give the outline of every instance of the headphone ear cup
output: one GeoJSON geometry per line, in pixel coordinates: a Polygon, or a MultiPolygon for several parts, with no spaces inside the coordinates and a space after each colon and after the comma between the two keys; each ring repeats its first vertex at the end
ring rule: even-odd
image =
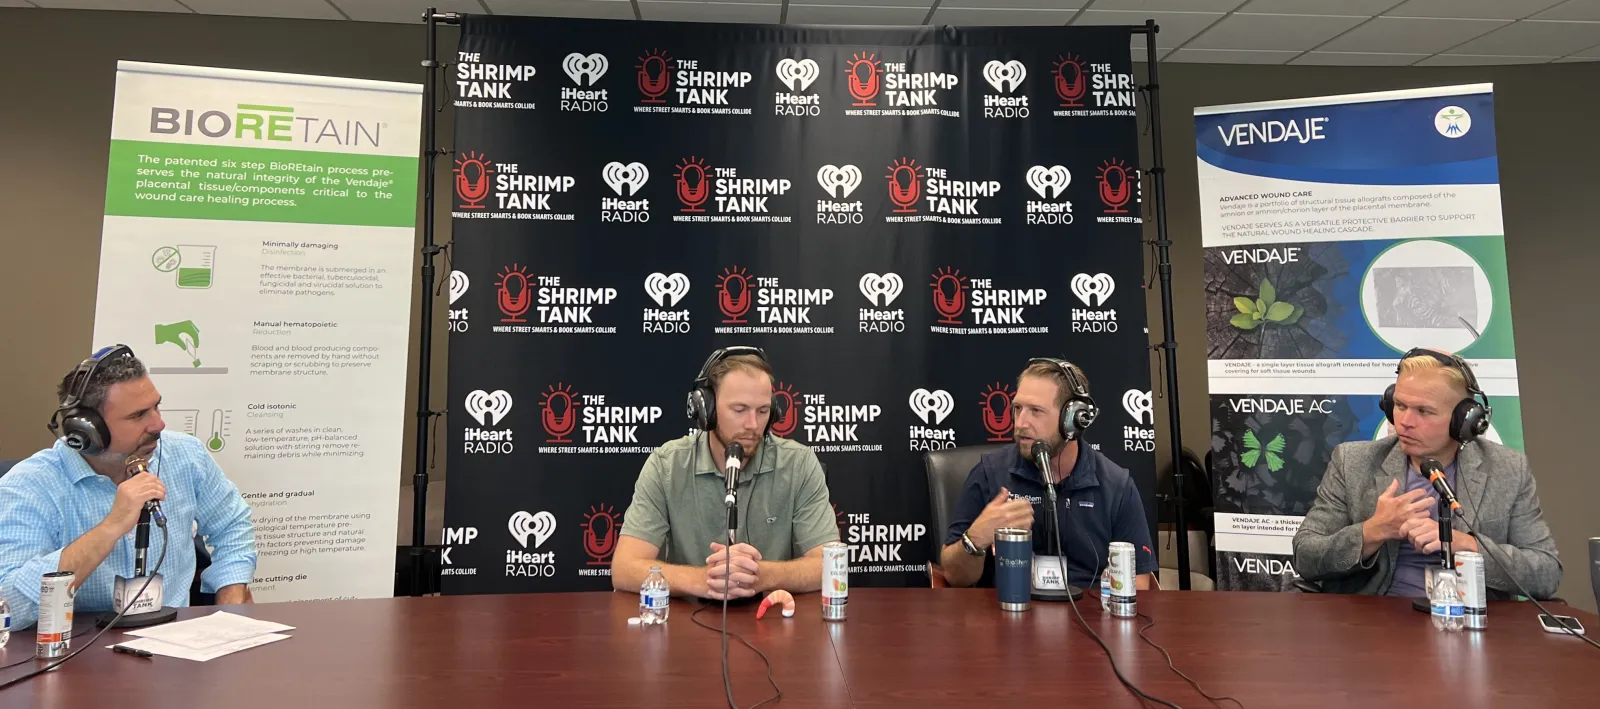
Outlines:
{"type": "Polygon", "coordinates": [[[110,437],[104,421],[96,412],[75,407],[64,415],[61,425],[64,432],[63,439],[68,447],[85,455],[98,455],[107,449],[110,437]]]}
{"type": "Polygon", "coordinates": [[[1394,422],[1393,415],[1395,386],[1391,384],[1386,389],[1380,400],[1379,405],[1386,418],[1392,426],[1394,422]]]}
{"type": "Polygon", "coordinates": [[[1453,410],[1450,426],[1451,438],[1461,443],[1469,443],[1476,439],[1486,432],[1488,425],[1487,412],[1479,402],[1471,398],[1460,401],[1453,410]]]}
{"type": "Polygon", "coordinates": [[[709,402],[710,392],[702,388],[698,388],[687,394],[687,411],[689,417],[696,428],[707,431],[712,430],[715,424],[715,415],[714,400],[709,402]]]}
{"type": "Polygon", "coordinates": [[[769,411],[769,416],[767,424],[763,432],[764,436],[770,432],[777,421],[783,418],[787,414],[788,408],[788,398],[774,395],[771,404],[769,411]]]}

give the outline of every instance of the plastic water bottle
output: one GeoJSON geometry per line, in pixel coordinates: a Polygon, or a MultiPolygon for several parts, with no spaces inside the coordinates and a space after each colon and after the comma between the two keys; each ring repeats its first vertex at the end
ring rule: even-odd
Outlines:
{"type": "Polygon", "coordinates": [[[642,624],[661,624],[667,621],[669,613],[670,588],[660,566],[652,566],[649,574],[641,586],[640,595],[640,616],[642,624]]]}
{"type": "Polygon", "coordinates": [[[1110,605],[1111,585],[1109,567],[1107,567],[1100,576],[1100,602],[1103,611],[1109,611],[1110,605]]]}
{"type": "Polygon", "coordinates": [[[0,586],[0,648],[4,648],[7,644],[9,640],[11,623],[11,618],[8,605],[4,597],[4,589],[0,586]]]}
{"type": "Polygon", "coordinates": [[[1464,602],[1460,595],[1457,575],[1453,570],[1439,569],[1434,572],[1434,585],[1431,593],[1430,606],[1432,621],[1435,628],[1448,632],[1460,632],[1465,628],[1464,602]]]}

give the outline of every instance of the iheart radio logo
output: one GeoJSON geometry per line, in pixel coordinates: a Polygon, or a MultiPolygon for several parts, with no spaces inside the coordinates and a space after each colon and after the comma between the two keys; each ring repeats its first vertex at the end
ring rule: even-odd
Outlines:
{"type": "Polygon", "coordinates": [[[809,87],[820,75],[820,68],[816,61],[808,58],[799,60],[784,58],[777,63],[776,68],[777,77],[794,93],[806,91],[809,87]]]}
{"type": "Polygon", "coordinates": [[[683,297],[690,291],[690,280],[684,273],[674,273],[670,275],[658,272],[649,275],[644,282],[644,287],[647,293],[660,307],[671,308],[682,302],[683,297]]]}
{"type": "Polygon", "coordinates": [[[1078,273],[1070,280],[1070,287],[1072,291],[1085,305],[1090,307],[1103,306],[1115,289],[1114,279],[1108,274],[1102,273],[1091,275],[1083,273],[1078,273]]]}
{"type": "Polygon", "coordinates": [[[835,166],[831,165],[822,165],[817,174],[818,183],[830,196],[836,199],[847,199],[862,182],[862,172],[854,165],[835,166]]]}
{"type": "Polygon", "coordinates": [[[1153,425],[1153,404],[1151,391],[1143,391],[1130,389],[1125,392],[1122,398],[1122,403],[1126,412],[1140,424],[1153,425]]]}
{"type": "Polygon", "coordinates": [[[1060,196],[1071,182],[1071,175],[1066,167],[1059,165],[1046,166],[1036,165],[1029,168],[1025,175],[1025,179],[1028,185],[1044,199],[1053,199],[1060,196]]]}
{"type": "Polygon", "coordinates": [[[495,426],[499,424],[513,407],[513,400],[510,394],[503,390],[497,390],[491,393],[483,390],[474,390],[467,395],[464,404],[466,411],[482,426],[495,426]]]}
{"type": "Polygon", "coordinates": [[[910,394],[909,403],[911,409],[926,425],[940,425],[953,410],[954,406],[954,399],[947,391],[941,390],[930,391],[919,387],[910,394]]]}
{"type": "Polygon", "coordinates": [[[649,169],[641,163],[635,162],[625,164],[620,162],[610,162],[603,168],[602,175],[603,181],[619,196],[627,197],[637,194],[644,186],[649,178],[649,169]]]}
{"type": "Polygon", "coordinates": [[[882,274],[866,273],[859,279],[858,286],[862,294],[875,306],[888,307],[904,289],[904,281],[898,274],[890,273],[882,274]]]}
{"type": "Polygon", "coordinates": [[[606,57],[602,54],[597,53],[588,55],[574,52],[566,56],[562,64],[563,70],[576,85],[585,87],[585,78],[588,86],[595,86],[607,71],[609,63],[606,57]]]}
{"type": "Polygon", "coordinates": [[[984,79],[1000,93],[1011,93],[1017,90],[1027,74],[1026,68],[1019,60],[1012,60],[1008,62],[1001,62],[997,60],[991,60],[984,65],[983,73],[984,79]]]}
{"type": "Polygon", "coordinates": [[[470,284],[470,279],[464,272],[457,270],[453,270],[450,275],[449,286],[449,304],[454,305],[459,298],[467,292],[470,284]]]}

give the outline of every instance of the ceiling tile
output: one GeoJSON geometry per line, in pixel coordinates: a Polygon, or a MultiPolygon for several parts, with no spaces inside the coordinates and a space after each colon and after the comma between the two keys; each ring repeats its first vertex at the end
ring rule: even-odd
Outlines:
{"type": "Polygon", "coordinates": [[[1365,21],[1368,17],[1252,14],[1239,13],[1228,16],[1189,42],[1185,48],[1208,49],[1292,50],[1303,51],[1315,47],[1365,21]]]}
{"type": "Polygon", "coordinates": [[[334,20],[341,20],[345,17],[325,0],[273,0],[269,2],[242,2],[238,0],[183,0],[185,4],[199,14],[295,18],[334,20]]]}
{"type": "Polygon", "coordinates": [[[1256,13],[1300,14],[1310,15],[1328,14],[1373,16],[1396,5],[1399,0],[1340,0],[1336,3],[1325,0],[1253,0],[1238,9],[1245,12],[1256,13]]]}
{"type": "Polygon", "coordinates": [[[910,8],[914,7],[923,10],[924,16],[933,3],[933,0],[806,0],[801,4],[816,6],[844,6],[867,7],[893,7],[910,8]]]}
{"type": "Polygon", "coordinates": [[[15,7],[32,8],[36,6],[26,0],[0,0],[0,7],[15,7]]]}
{"type": "MultiPolygon", "coordinates": [[[[948,9],[1007,10],[1023,9],[1046,10],[1057,10],[1073,13],[1081,7],[1089,5],[1092,0],[992,0],[945,0],[939,4],[940,11],[948,9]]],[[[900,0],[892,4],[905,5],[915,4],[904,0],[900,0]]],[[[808,0],[812,4],[823,4],[818,0],[808,0]]],[[[853,1],[848,4],[867,4],[853,1]]],[[[932,5],[931,0],[927,4],[932,5]]]]}
{"type": "MultiPolygon", "coordinates": [[[[928,13],[928,7],[871,7],[849,6],[827,6],[804,4],[790,4],[788,18],[788,24],[882,25],[920,25],[928,13]]],[[[903,3],[909,0],[896,0],[903,3]]]]}
{"type": "Polygon", "coordinates": [[[1524,21],[1512,24],[1450,49],[1450,53],[1476,55],[1561,56],[1600,44],[1600,23],[1524,21]]]}
{"type": "Polygon", "coordinates": [[[1412,64],[1430,56],[1423,54],[1395,54],[1340,52],[1309,52],[1288,63],[1297,65],[1362,66],[1403,66],[1412,64]]]}
{"type": "Polygon", "coordinates": [[[941,5],[932,18],[932,24],[964,26],[1016,26],[1065,25],[1075,14],[1076,10],[1029,10],[948,8],[941,5]]]}
{"type": "Polygon", "coordinates": [[[1506,21],[1499,20],[1398,18],[1378,17],[1316,48],[1323,51],[1339,51],[1389,53],[1437,53],[1505,25],[1506,21]]]}
{"type": "Polygon", "coordinates": [[[1198,63],[1254,64],[1282,64],[1301,53],[1296,51],[1266,51],[1195,49],[1184,48],[1171,53],[1163,61],[1198,63]]]}
{"type": "Polygon", "coordinates": [[[1167,48],[1179,46],[1225,16],[1217,13],[1179,12],[1138,12],[1087,10],[1079,14],[1073,25],[1142,25],[1146,19],[1155,19],[1159,27],[1157,35],[1157,48],[1167,48]]]}
{"type": "Polygon", "coordinates": [[[1528,56],[1442,54],[1418,62],[1417,66],[1459,66],[1548,63],[1556,58],[1547,56],[1540,57],[1528,56]]]}
{"type": "Polygon", "coordinates": [[[1559,4],[1561,0],[1407,0],[1399,6],[1382,14],[1386,16],[1472,19],[1521,19],[1559,4]]]}
{"type": "Polygon", "coordinates": [[[1566,2],[1537,14],[1529,19],[1548,20],[1600,21],[1600,0],[1569,0],[1566,2]]]}
{"type": "Polygon", "coordinates": [[[1600,57],[1584,57],[1574,56],[1572,57],[1566,57],[1554,60],[1552,63],[1572,63],[1595,62],[1600,62],[1600,57]]]}
{"type": "Polygon", "coordinates": [[[484,0],[495,14],[554,17],[616,19],[634,19],[632,5],[626,0],[484,0]]]}
{"type": "Polygon", "coordinates": [[[353,20],[360,21],[420,24],[423,12],[429,7],[434,7],[441,12],[454,12],[484,14],[484,8],[475,0],[331,0],[353,20]]]}
{"type": "Polygon", "coordinates": [[[1223,12],[1234,10],[1244,3],[1244,0],[1098,0],[1091,5],[1097,10],[1150,12],[1157,11],[1223,12]]]}
{"type": "Polygon", "coordinates": [[[776,4],[753,4],[747,3],[639,0],[641,18],[645,20],[765,24],[779,24],[781,6],[776,4]]]}
{"type": "Polygon", "coordinates": [[[34,4],[42,8],[53,9],[89,9],[112,10],[150,11],[185,13],[193,12],[173,0],[34,0],[34,4]]]}

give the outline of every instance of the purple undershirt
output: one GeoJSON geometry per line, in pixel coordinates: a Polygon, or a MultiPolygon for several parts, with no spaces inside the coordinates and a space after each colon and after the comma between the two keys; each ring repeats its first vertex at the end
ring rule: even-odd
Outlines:
{"type": "MultiPolygon", "coordinates": [[[[1425,566],[1441,564],[1440,551],[1424,554],[1415,549],[1408,541],[1401,540],[1396,568],[1392,584],[1387,593],[1392,596],[1424,597],[1425,566]]],[[[1412,490],[1423,489],[1436,501],[1430,513],[1431,519],[1438,520],[1439,496],[1430,483],[1415,467],[1409,467],[1407,472],[1403,488],[1396,493],[1403,494],[1412,490]]],[[[1446,480],[1452,490],[1460,491],[1456,484],[1456,465],[1454,461],[1442,469],[1446,480]]]]}

